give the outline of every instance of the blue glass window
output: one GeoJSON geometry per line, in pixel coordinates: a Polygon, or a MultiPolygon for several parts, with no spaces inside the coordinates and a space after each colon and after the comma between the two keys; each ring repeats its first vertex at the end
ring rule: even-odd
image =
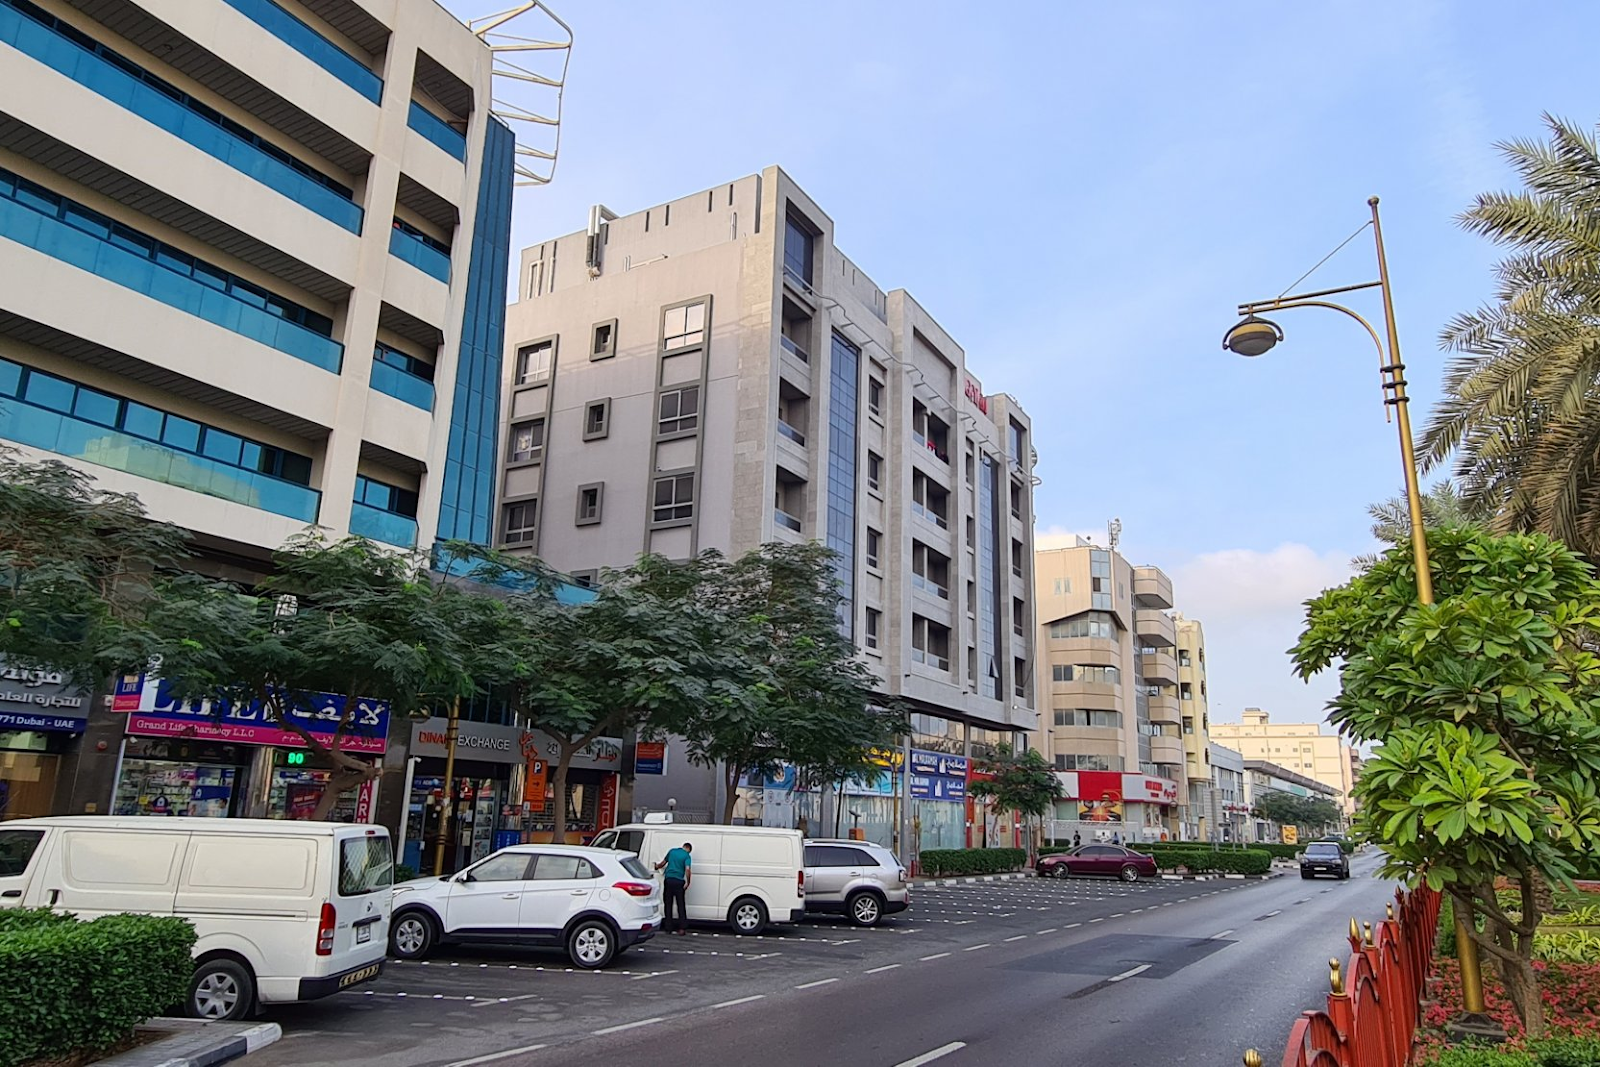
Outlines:
{"type": "Polygon", "coordinates": [[[223,0],[229,5],[374,103],[380,103],[383,81],[369,68],[304,22],[269,0],[223,0]]]}
{"type": "Polygon", "coordinates": [[[390,244],[390,253],[407,262],[440,281],[448,282],[450,275],[450,246],[423,233],[399,218],[394,218],[390,244]]]}
{"type": "Polygon", "coordinates": [[[32,374],[29,378],[23,398],[29,403],[65,414],[71,412],[74,398],[73,385],[63,380],[50,375],[32,374]]]}
{"type": "Polygon", "coordinates": [[[846,637],[854,638],[854,601],[856,501],[857,414],[860,350],[835,332],[832,338],[830,379],[828,505],[826,545],[836,553],[834,564],[840,591],[840,628],[846,637]]]}
{"type": "Polygon", "coordinates": [[[79,385],[72,413],[81,418],[106,426],[116,426],[119,412],[120,402],[117,398],[87,387],[79,385]]]}
{"type": "Polygon", "coordinates": [[[201,425],[191,420],[170,414],[166,416],[162,439],[163,443],[184,451],[197,452],[199,447],[201,425]]]}
{"type": "Polygon", "coordinates": [[[125,406],[122,429],[128,433],[154,441],[159,441],[161,437],[164,414],[157,410],[129,400],[125,406]]]}
{"type": "Polygon", "coordinates": [[[207,427],[203,437],[202,454],[235,466],[240,465],[243,445],[242,439],[231,433],[207,427]]]}
{"type": "Polygon", "coordinates": [[[408,127],[459,161],[465,162],[466,140],[463,133],[413,100],[408,111],[408,127]]]}

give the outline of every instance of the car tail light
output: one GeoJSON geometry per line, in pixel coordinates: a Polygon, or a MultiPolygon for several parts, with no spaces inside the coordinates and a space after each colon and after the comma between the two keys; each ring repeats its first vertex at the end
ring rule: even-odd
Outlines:
{"type": "Polygon", "coordinates": [[[804,870],[797,871],[797,895],[801,897],[805,897],[805,879],[804,870]]]}
{"type": "Polygon", "coordinates": [[[330,903],[324,903],[321,909],[319,925],[317,934],[316,955],[323,956],[331,955],[333,950],[337,914],[334,906],[330,903]]]}
{"type": "Polygon", "coordinates": [[[654,890],[654,883],[649,883],[626,881],[620,881],[614,884],[612,888],[620,890],[633,897],[649,897],[654,890]]]}
{"type": "Polygon", "coordinates": [[[902,885],[906,885],[908,877],[906,869],[899,869],[899,880],[902,885]]]}

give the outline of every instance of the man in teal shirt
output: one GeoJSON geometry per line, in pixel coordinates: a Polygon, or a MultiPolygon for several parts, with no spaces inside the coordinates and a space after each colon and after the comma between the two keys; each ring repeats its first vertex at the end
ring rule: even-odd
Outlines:
{"type": "Polygon", "coordinates": [[[664,882],[665,914],[663,927],[666,932],[687,936],[686,891],[692,880],[691,863],[692,844],[686,842],[683,846],[669,850],[665,857],[654,866],[657,871],[665,869],[664,882]],[[678,928],[674,931],[670,929],[674,913],[675,902],[678,918],[678,928]]]}

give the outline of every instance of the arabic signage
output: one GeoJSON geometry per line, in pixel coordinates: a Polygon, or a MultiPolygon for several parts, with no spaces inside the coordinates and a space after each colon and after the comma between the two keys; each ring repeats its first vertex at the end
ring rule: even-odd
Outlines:
{"type": "Polygon", "coordinates": [[[81,733],[85,729],[89,696],[65,676],[58,672],[9,667],[0,660],[0,730],[14,730],[81,733]]]}
{"type": "Polygon", "coordinates": [[[966,757],[921,750],[912,750],[910,754],[910,796],[914,799],[953,801],[964,801],[967,795],[966,788],[971,763],[966,757]]]}
{"type": "Polygon", "coordinates": [[[983,413],[988,414],[987,400],[979,383],[971,377],[966,377],[965,382],[965,396],[983,413]]]}
{"type": "Polygon", "coordinates": [[[1111,771],[1077,771],[1073,772],[1057,772],[1057,778],[1061,781],[1066,798],[1080,801],[1080,817],[1086,821],[1121,821],[1123,803],[1169,806],[1177,804],[1178,788],[1176,782],[1155,776],[1111,771]]]}
{"type": "Polygon", "coordinates": [[[667,742],[641,742],[636,743],[634,771],[635,775],[663,775],[665,771],[667,752],[667,742]]]}
{"type": "MultiPolygon", "coordinates": [[[[539,731],[528,731],[518,727],[462,720],[458,720],[456,758],[499,764],[525,764],[529,759],[542,758],[553,766],[560,754],[560,746],[554,739],[539,731]]],[[[618,771],[621,765],[622,741],[617,738],[599,738],[573,755],[570,767],[618,771]]],[[[410,750],[413,756],[445,758],[448,722],[445,718],[435,717],[413,726],[410,750]]]]}
{"type": "MultiPolygon", "coordinates": [[[[256,745],[302,748],[306,746],[299,734],[280,725],[271,712],[258,701],[244,706],[206,700],[196,703],[179,701],[171,694],[169,684],[163,679],[143,675],[137,707],[129,712],[126,733],[135,736],[180,737],[256,745]]],[[[384,701],[358,699],[355,711],[338,742],[341,752],[383,754],[387,746],[389,707],[384,701]]],[[[340,694],[305,694],[307,706],[288,712],[303,729],[330,744],[346,714],[348,698],[340,694]]],[[[117,693],[121,693],[127,680],[118,680],[117,693]]],[[[113,708],[119,698],[113,695],[113,708]]]]}

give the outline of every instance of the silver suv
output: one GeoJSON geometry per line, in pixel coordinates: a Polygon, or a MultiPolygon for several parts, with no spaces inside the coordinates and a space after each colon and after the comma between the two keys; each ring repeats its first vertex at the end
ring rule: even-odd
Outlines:
{"type": "Polygon", "coordinates": [[[855,840],[806,840],[804,847],[805,877],[805,910],[809,913],[843,913],[855,925],[869,927],[877,925],[883,916],[905,910],[911,901],[907,873],[893,853],[882,846],[855,840]]]}

